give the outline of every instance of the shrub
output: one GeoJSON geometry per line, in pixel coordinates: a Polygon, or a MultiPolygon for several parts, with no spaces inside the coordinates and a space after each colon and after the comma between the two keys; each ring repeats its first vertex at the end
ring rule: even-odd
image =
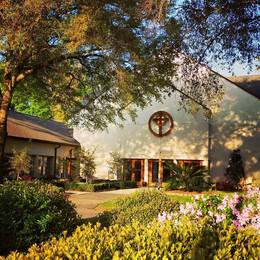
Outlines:
{"type": "Polygon", "coordinates": [[[94,191],[93,184],[78,182],[68,182],[64,184],[65,191],[66,190],[72,190],[83,191],[90,192],[94,191]]]}
{"type": "Polygon", "coordinates": [[[121,153],[119,153],[115,151],[109,153],[111,158],[108,162],[109,166],[109,172],[108,170],[109,178],[116,178],[120,180],[124,179],[123,178],[123,172],[124,160],[120,154],[121,153]]]}
{"type": "Polygon", "coordinates": [[[96,171],[95,154],[95,150],[92,150],[81,148],[80,149],[78,152],[78,153],[77,157],[79,157],[80,163],[80,176],[84,178],[86,182],[92,182],[94,175],[96,171]]]}
{"type": "Polygon", "coordinates": [[[170,197],[166,195],[159,191],[152,190],[137,192],[131,196],[120,200],[117,202],[116,206],[112,211],[103,213],[99,217],[99,221],[104,225],[109,225],[117,223],[117,224],[124,225],[129,223],[134,220],[138,220],[144,223],[148,223],[158,216],[159,213],[165,211],[173,211],[177,209],[179,204],[176,202],[172,201],[170,197]]]}
{"type": "Polygon", "coordinates": [[[191,204],[190,202],[180,206],[180,210],[176,212],[164,212],[158,216],[160,220],[163,220],[169,218],[177,220],[184,216],[189,216],[190,219],[196,221],[207,216],[209,221],[214,225],[221,223],[225,223],[227,226],[232,224],[239,228],[251,226],[255,228],[260,230],[260,188],[253,188],[248,190],[246,194],[240,195],[234,192],[233,196],[227,196],[227,195],[223,198],[220,196],[195,196],[194,200],[191,204]]]}
{"type": "Polygon", "coordinates": [[[90,183],[74,182],[65,183],[65,189],[67,190],[71,189],[72,190],[84,191],[89,192],[95,192],[109,190],[118,189],[129,188],[133,188],[137,187],[136,184],[136,182],[130,181],[110,181],[108,180],[106,181],[94,183],[88,184],[90,183]]]}
{"type": "Polygon", "coordinates": [[[226,167],[225,177],[226,177],[228,182],[234,190],[236,190],[240,189],[239,184],[241,179],[245,177],[245,175],[242,158],[239,149],[235,149],[237,150],[233,150],[231,154],[229,159],[227,169],[226,167]]]}
{"type": "Polygon", "coordinates": [[[64,193],[59,192],[52,185],[44,184],[38,181],[30,182],[18,182],[7,182],[0,186],[0,253],[2,254],[14,249],[23,250],[33,243],[38,243],[47,240],[52,235],[57,235],[66,230],[69,232],[73,231],[76,226],[79,222],[79,219],[73,205],[64,197],[64,193]]]}
{"type": "Polygon", "coordinates": [[[172,222],[168,221],[163,224],[156,222],[151,223],[148,227],[141,222],[134,222],[125,226],[114,225],[108,228],[101,228],[100,224],[93,226],[90,225],[78,227],[71,237],[66,235],[59,239],[54,238],[40,246],[35,245],[31,247],[25,258],[22,254],[14,252],[7,257],[7,259],[107,259],[197,259],[201,260],[222,259],[258,259],[260,252],[259,248],[260,240],[254,229],[244,229],[238,230],[232,226],[212,227],[205,222],[201,222],[196,225],[188,221],[176,226],[172,222]]]}
{"type": "Polygon", "coordinates": [[[170,168],[171,173],[171,177],[167,180],[168,185],[164,188],[168,189],[182,189],[186,191],[197,191],[208,190],[210,186],[210,177],[208,173],[208,170],[204,168],[206,167],[200,166],[181,165],[177,164],[178,165],[173,165],[171,169],[170,168]]]}
{"type": "Polygon", "coordinates": [[[27,173],[27,175],[30,171],[31,164],[30,162],[30,158],[28,155],[26,150],[23,150],[18,152],[15,150],[13,150],[13,155],[10,159],[10,165],[11,167],[14,171],[16,175],[16,179],[19,180],[22,173],[27,173]]]}
{"type": "Polygon", "coordinates": [[[134,181],[118,181],[120,189],[129,188],[136,188],[137,186],[136,182],[134,181]]]}

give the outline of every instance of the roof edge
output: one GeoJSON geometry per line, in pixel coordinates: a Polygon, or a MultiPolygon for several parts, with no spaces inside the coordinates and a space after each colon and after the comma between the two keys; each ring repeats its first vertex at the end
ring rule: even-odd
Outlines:
{"type": "Polygon", "coordinates": [[[216,74],[220,77],[224,79],[238,87],[240,89],[247,93],[253,97],[254,97],[259,100],[260,100],[260,98],[254,95],[245,89],[240,86],[236,83],[229,79],[228,78],[228,77],[222,75],[211,68],[209,66],[205,65],[210,71],[216,74]]]}

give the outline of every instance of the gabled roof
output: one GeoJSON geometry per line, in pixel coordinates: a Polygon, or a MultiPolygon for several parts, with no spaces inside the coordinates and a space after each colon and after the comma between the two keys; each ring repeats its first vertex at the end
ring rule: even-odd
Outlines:
{"type": "Polygon", "coordinates": [[[68,128],[64,124],[51,120],[44,120],[37,117],[11,111],[10,110],[8,114],[7,125],[7,133],[8,137],[12,137],[29,139],[60,144],[76,146],[80,146],[79,142],[73,138],[73,129],[68,128]]]}
{"type": "Polygon", "coordinates": [[[234,83],[241,88],[251,94],[260,99],[260,75],[246,75],[244,76],[238,76],[228,77],[229,80],[234,83]]]}

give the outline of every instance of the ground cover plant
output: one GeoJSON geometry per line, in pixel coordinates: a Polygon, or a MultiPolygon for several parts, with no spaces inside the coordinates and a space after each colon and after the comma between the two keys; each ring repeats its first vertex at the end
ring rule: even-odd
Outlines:
{"type": "Polygon", "coordinates": [[[113,215],[107,227],[103,227],[100,223],[93,225],[89,224],[78,227],[72,235],[68,235],[66,231],[61,238],[55,238],[40,245],[33,245],[27,253],[12,252],[6,259],[48,259],[52,258],[59,259],[137,259],[186,259],[257,259],[260,254],[259,199],[259,189],[250,189],[247,193],[239,195],[235,193],[231,196],[221,196],[217,195],[211,196],[197,196],[194,201],[179,205],[172,201],[171,197],[159,191],[150,190],[137,193],[123,200],[119,200],[116,204],[116,208],[111,211],[113,215]],[[225,220],[219,213],[226,214],[225,220]],[[235,224],[238,219],[241,225],[235,224]],[[244,215],[243,219],[237,217],[244,215]],[[144,205],[149,205],[147,209],[144,205]]]}
{"type": "Polygon", "coordinates": [[[142,222],[147,224],[157,217],[158,213],[165,211],[176,211],[179,207],[179,203],[173,200],[168,196],[160,191],[152,190],[144,190],[146,191],[137,192],[131,196],[117,201],[114,208],[107,212],[102,213],[99,217],[99,221],[106,226],[114,224],[125,225],[135,220],[142,222]]]}
{"type": "Polygon", "coordinates": [[[66,229],[70,234],[75,229],[77,225],[81,223],[78,217],[73,204],[66,199],[63,192],[61,192],[54,186],[39,181],[25,182],[13,181],[15,182],[7,182],[0,186],[0,254],[4,254],[11,250],[24,250],[34,243],[39,243],[48,239],[53,235],[58,236],[66,229]]]}
{"type": "Polygon", "coordinates": [[[78,227],[72,236],[65,235],[58,239],[55,238],[39,246],[35,245],[30,248],[27,254],[13,252],[6,259],[115,259],[196,259],[200,260],[217,259],[257,259],[259,255],[259,247],[260,239],[253,228],[241,229],[237,229],[232,225],[226,225],[212,226],[205,220],[201,220],[195,226],[193,222],[186,219],[181,222],[177,225],[173,222],[168,220],[163,223],[155,220],[148,225],[141,222],[133,222],[124,226],[117,225],[113,225],[108,228],[104,228],[99,224],[94,226],[90,225],[78,227]]]}
{"type": "Polygon", "coordinates": [[[237,228],[244,228],[250,226],[258,230],[258,234],[260,234],[260,188],[249,188],[245,194],[239,194],[235,193],[231,196],[227,195],[223,197],[217,195],[207,196],[201,196],[199,195],[195,196],[193,202],[188,202],[185,204],[180,205],[180,210],[170,213],[164,212],[158,215],[158,220],[163,221],[166,219],[173,219],[177,221],[184,216],[189,216],[190,219],[196,221],[202,218],[207,217],[210,222],[214,225],[221,223],[228,225],[233,225],[237,228]]]}

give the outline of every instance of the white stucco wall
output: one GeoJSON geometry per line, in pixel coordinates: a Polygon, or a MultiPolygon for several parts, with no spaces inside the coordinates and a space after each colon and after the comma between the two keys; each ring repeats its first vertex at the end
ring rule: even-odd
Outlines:
{"type": "MultiPolygon", "coordinates": [[[[164,104],[155,102],[150,106],[143,110],[138,112],[138,116],[135,123],[129,120],[123,123],[123,129],[111,124],[106,131],[97,131],[93,134],[85,129],[75,129],[75,138],[80,142],[83,147],[96,150],[96,155],[97,171],[96,176],[100,178],[107,178],[110,158],[109,153],[113,151],[119,152],[122,158],[146,159],[145,164],[145,181],[147,181],[147,172],[148,170],[147,159],[180,159],[204,160],[204,164],[207,165],[208,155],[208,124],[201,112],[194,115],[190,115],[179,109],[178,101],[180,96],[176,93],[171,97],[167,98],[163,103],[164,104]],[[174,129],[170,135],[162,138],[158,138],[151,134],[148,128],[148,120],[153,113],[160,110],[168,111],[172,115],[174,122],[174,129]]],[[[225,93],[218,112],[213,115],[212,126],[211,172],[215,181],[223,180],[224,173],[227,166],[229,155],[233,149],[240,149],[244,163],[246,173],[247,177],[260,178],[260,104],[259,99],[249,94],[227,80],[221,78],[225,93]]]]}
{"type": "MultiPolygon", "coordinates": [[[[207,121],[202,114],[190,115],[186,114],[183,110],[179,111],[179,107],[178,103],[179,97],[176,92],[172,97],[168,98],[163,103],[154,102],[152,106],[138,112],[138,116],[134,124],[131,120],[125,121],[122,129],[111,124],[106,131],[92,133],[84,129],[75,129],[74,134],[75,138],[80,142],[83,147],[96,150],[96,161],[97,165],[96,176],[100,178],[107,178],[109,166],[107,161],[111,160],[109,153],[113,151],[119,152],[122,158],[149,159],[157,159],[160,157],[163,159],[184,159],[205,160],[205,165],[207,165],[207,148],[208,136],[207,127],[208,129],[207,121]],[[149,131],[148,124],[149,119],[152,114],[160,110],[170,113],[174,121],[174,128],[170,135],[160,138],[156,137],[149,131]]],[[[145,181],[147,177],[147,161],[145,164],[145,181]]]]}
{"type": "Polygon", "coordinates": [[[215,179],[218,180],[222,179],[226,168],[231,151],[235,149],[240,149],[244,165],[246,175],[255,179],[260,178],[260,100],[233,84],[226,80],[222,79],[225,92],[224,97],[220,105],[220,109],[219,113],[215,114],[213,118],[212,127],[212,174],[215,179]]]}
{"type": "MultiPolygon", "coordinates": [[[[33,155],[50,156],[54,156],[54,149],[59,145],[55,144],[47,143],[34,141],[30,141],[21,139],[13,138],[7,138],[6,146],[5,149],[5,153],[12,153],[13,149],[17,150],[18,151],[23,149],[27,149],[28,154],[33,155]]],[[[74,147],[62,145],[57,151],[57,156],[60,157],[69,157],[69,153],[72,148],[74,151],[74,147]]]]}

